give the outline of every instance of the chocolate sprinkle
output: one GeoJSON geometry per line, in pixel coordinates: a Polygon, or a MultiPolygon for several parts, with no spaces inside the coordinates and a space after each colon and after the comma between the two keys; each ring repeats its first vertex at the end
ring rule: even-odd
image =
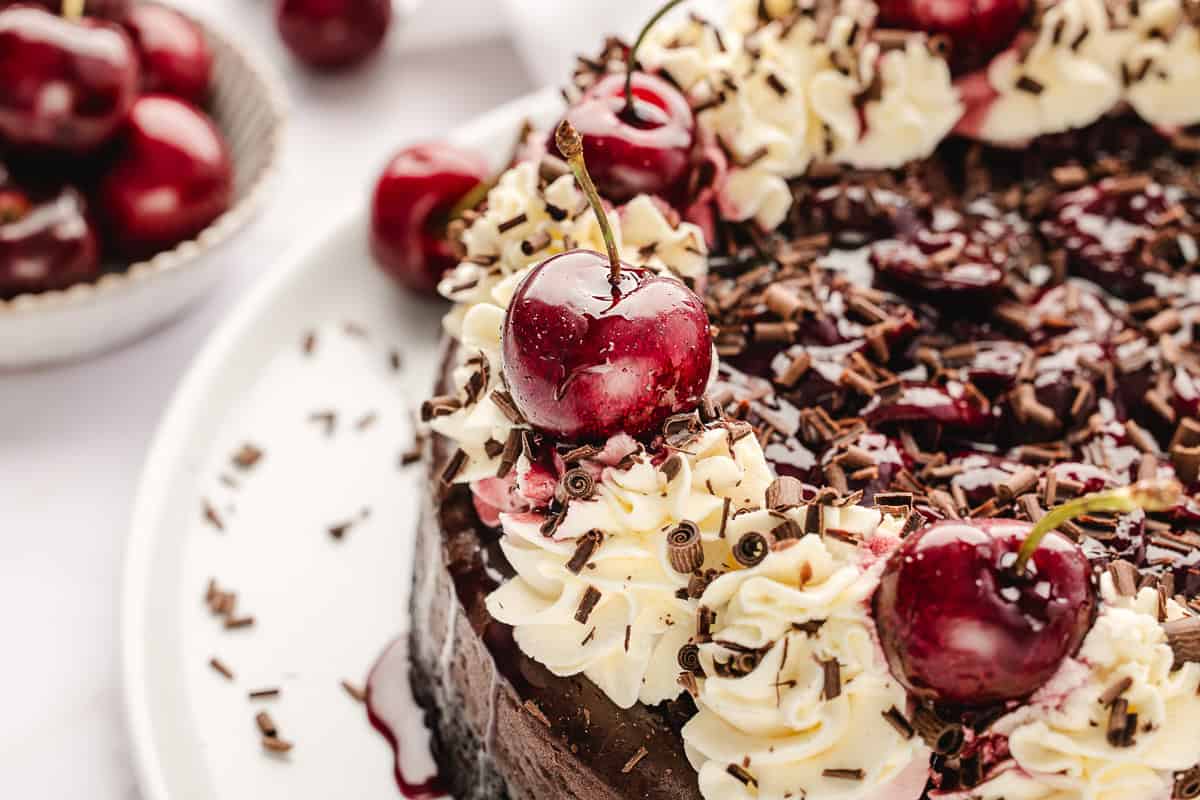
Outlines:
{"type": "Polygon", "coordinates": [[[575,621],[581,624],[586,624],[592,612],[601,599],[603,594],[593,586],[588,586],[581,600],[575,615],[575,621]]]}
{"type": "Polygon", "coordinates": [[[580,574],[598,548],[602,544],[604,536],[602,532],[594,529],[590,531],[578,540],[575,552],[565,567],[574,574],[580,574]]]}

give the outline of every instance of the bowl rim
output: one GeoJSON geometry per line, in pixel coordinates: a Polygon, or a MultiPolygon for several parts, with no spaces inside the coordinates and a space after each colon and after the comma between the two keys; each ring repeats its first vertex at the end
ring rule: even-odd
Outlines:
{"type": "Polygon", "coordinates": [[[197,235],[145,260],[134,262],[121,271],[104,273],[97,279],[74,284],[63,289],[21,294],[8,299],[0,298],[0,319],[31,316],[48,311],[62,311],[85,306],[96,300],[115,295],[129,288],[148,283],[167,273],[178,271],[196,262],[199,256],[227,242],[243,227],[262,205],[269,186],[280,171],[281,158],[289,113],[287,94],[278,72],[257,49],[249,46],[240,36],[219,28],[204,19],[168,3],[150,0],[154,4],[168,7],[182,14],[201,28],[206,40],[218,43],[240,62],[246,73],[258,84],[269,119],[262,165],[239,199],[197,235]]]}

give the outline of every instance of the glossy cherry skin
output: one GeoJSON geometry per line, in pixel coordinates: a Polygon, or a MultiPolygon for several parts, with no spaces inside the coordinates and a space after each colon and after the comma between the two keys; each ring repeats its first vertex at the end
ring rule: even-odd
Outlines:
{"type": "Polygon", "coordinates": [[[707,317],[702,301],[679,281],[623,265],[618,286],[610,285],[608,258],[592,251],[574,250],[551,258],[534,268],[519,286],[510,305],[502,333],[503,373],[515,403],[530,423],[550,434],[573,441],[602,440],[619,432],[641,437],[657,432],[667,416],[696,408],[709,381],[713,357],[707,317]]]}
{"type": "Polygon", "coordinates": [[[71,188],[43,200],[37,200],[14,188],[0,188],[0,298],[10,298],[20,294],[62,289],[74,284],[95,279],[101,272],[97,237],[85,214],[83,198],[71,188]]]}
{"type": "Polygon", "coordinates": [[[323,69],[336,69],[350,66],[360,62],[377,50],[384,40],[392,19],[392,0],[277,0],[276,9],[277,27],[284,42],[296,57],[312,66],[323,69]]]}
{"type": "Polygon", "coordinates": [[[943,704],[978,706],[1025,698],[1044,685],[1079,647],[1091,626],[1097,602],[1089,561],[1078,546],[1056,531],[1047,536],[1035,553],[1024,576],[1017,576],[1010,568],[1032,524],[1008,519],[938,521],[912,534],[890,560],[873,603],[881,642],[894,676],[914,694],[943,704]]]}
{"type": "Polygon", "coordinates": [[[444,273],[459,261],[445,234],[445,228],[454,207],[488,178],[488,164],[482,154],[442,142],[430,142],[404,148],[390,160],[377,182],[372,201],[371,244],[376,261],[387,273],[409,288],[425,292],[433,292],[444,273]]]}
{"type": "Polygon", "coordinates": [[[161,92],[179,97],[197,105],[202,105],[207,99],[211,80],[213,57],[203,32],[198,25],[179,12],[165,6],[141,3],[133,6],[122,20],[124,26],[134,40],[141,62],[142,88],[144,92],[161,92]]]}
{"type": "Polygon", "coordinates": [[[137,56],[130,38],[117,26],[94,19],[71,21],[35,7],[15,7],[0,12],[0,102],[0,139],[19,149],[83,154],[107,142],[123,123],[139,89],[139,73],[137,56]]]}
{"type": "Polygon", "coordinates": [[[233,171],[228,145],[209,117],[185,102],[166,95],[144,95],[133,105],[118,161],[99,184],[97,210],[102,214],[109,243],[119,252],[128,257],[144,257],[194,237],[229,208],[233,190],[233,171]]]}
{"type": "Polygon", "coordinates": [[[691,150],[695,134],[695,121],[688,101],[678,90],[661,78],[638,72],[633,78],[634,110],[626,111],[624,93],[625,75],[612,74],[596,84],[566,115],[582,136],[586,163],[602,196],[617,202],[625,202],[640,194],[656,195],[675,201],[689,168],[691,150]]]}
{"type": "Polygon", "coordinates": [[[950,37],[952,44],[950,57],[957,73],[984,66],[990,57],[1011,44],[1030,6],[1029,0],[880,0],[880,21],[883,25],[923,31],[932,34],[945,34],[950,37]]]}

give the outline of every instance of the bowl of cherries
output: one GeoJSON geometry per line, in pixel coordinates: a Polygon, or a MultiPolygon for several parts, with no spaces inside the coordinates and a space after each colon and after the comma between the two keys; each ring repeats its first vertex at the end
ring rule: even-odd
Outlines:
{"type": "Polygon", "coordinates": [[[230,263],[216,254],[259,208],[280,156],[286,103],[277,78],[258,57],[223,34],[165,4],[141,0],[0,0],[0,161],[0,369],[24,368],[79,359],[119,346],[164,325],[196,303],[217,282],[230,263]]]}

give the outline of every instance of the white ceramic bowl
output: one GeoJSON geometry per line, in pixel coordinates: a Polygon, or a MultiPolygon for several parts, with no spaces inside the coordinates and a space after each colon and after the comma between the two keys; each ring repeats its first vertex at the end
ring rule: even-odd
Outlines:
{"type": "Polygon", "coordinates": [[[235,170],[235,192],[232,207],[194,239],[121,271],[109,272],[93,283],[80,284],[61,291],[22,295],[8,301],[0,300],[0,370],[21,369],[81,359],[123,345],[166,324],[192,306],[216,284],[230,264],[219,251],[249,221],[260,206],[279,161],[286,110],[285,93],[276,74],[252,49],[199,21],[215,57],[210,112],[230,144],[235,170]]]}

